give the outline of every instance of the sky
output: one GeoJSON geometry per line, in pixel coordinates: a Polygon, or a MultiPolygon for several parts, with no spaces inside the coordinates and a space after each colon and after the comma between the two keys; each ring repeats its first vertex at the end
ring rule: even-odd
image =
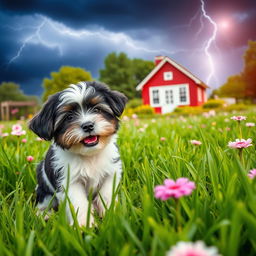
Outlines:
{"type": "Polygon", "coordinates": [[[227,77],[241,72],[243,68],[243,54],[247,47],[248,40],[256,40],[256,0],[131,0],[127,1],[113,0],[72,0],[23,0],[0,0],[0,83],[4,81],[12,81],[19,84],[24,93],[32,95],[41,95],[43,91],[42,82],[44,78],[49,78],[51,72],[58,71],[61,66],[66,65],[81,67],[89,71],[96,80],[99,76],[99,70],[104,68],[104,59],[111,52],[124,52],[131,58],[140,58],[154,61],[154,57],[160,55],[168,56],[189,70],[213,89],[225,83],[227,77]]]}

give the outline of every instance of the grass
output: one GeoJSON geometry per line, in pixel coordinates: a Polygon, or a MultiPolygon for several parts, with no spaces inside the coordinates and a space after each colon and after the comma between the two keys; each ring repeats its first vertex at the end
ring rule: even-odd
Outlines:
{"type": "MultiPolygon", "coordinates": [[[[134,121],[124,121],[120,131],[119,142],[123,163],[123,177],[118,191],[119,201],[115,207],[110,207],[104,219],[96,218],[97,226],[93,228],[79,228],[76,222],[73,227],[67,223],[63,204],[46,223],[42,217],[37,217],[34,203],[35,197],[34,191],[36,183],[35,174],[36,164],[44,157],[44,153],[49,146],[48,142],[36,141],[36,136],[28,131],[26,135],[19,138],[11,135],[0,140],[0,255],[111,255],[142,255],[159,256],[164,255],[170,247],[180,241],[193,241],[202,240],[209,246],[216,246],[221,254],[229,256],[244,255],[256,255],[256,179],[252,180],[247,177],[248,170],[256,167],[255,146],[256,132],[255,127],[249,128],[245,126],[245,120],[241,123],[243,138],[253,138],[253,146],[243,150],[243,161],[239,158],[238,151],[227,147],[228,142],[239,138],[239,129],[236,121],[230,120],[230,116],[219,115],[211,118],[197,117],[190,117],[185,119],[175,118],[160,118],[155,122],[148,120],[141,120],[139,126],[135,126],[134,121]],[[196,183],[196,189],[190,196],[179,198],[179,223],[177,223],[176,202],[172,199],[161,201],[154,198],[153,190],[156,185],[161,184],[165,178],[176,179],[180,177],[187,177],[196,183]],[[189,142],[193,139],[202,141],[202,146],[194,146],[189,142]],[[32,162],[27,162],[26,157],[30,154],[36,159],[32,162]],[[144,132],[138,130],[146,124],[148,125],[144,132]],[[22,143],[20,138],[27,138],[27,143],[22,143]],[[159,137],[165,137],[167,141],[161,141],[159,137]],[[227,131],[228,126],[231,130],[227,131]]],[[[256,122],[254,112],[246,113],[248,122],[256,122]]],[[[4,123],[5,127],[2,131],[10,131],[12,123],[4,123]]]]}

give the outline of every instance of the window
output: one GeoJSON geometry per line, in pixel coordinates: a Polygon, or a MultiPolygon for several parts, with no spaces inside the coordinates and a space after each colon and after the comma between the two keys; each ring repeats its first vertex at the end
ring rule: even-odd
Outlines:
{"type": "Polygon", "coordinates": [[[186,88],[187,87],[181,87],[179,88],[180,102],[182,103],[187,101],[186,88]]]}
{"type": "Polygon", "coordinates": [[[173,80],[173,72],[169,71],[170,72],[164,72],[164,79],[165,81],[169,80],[173,80]]]}
{"type": "Polygon", "coordinates": [[[166,90],[165,93],[165,98],[166,104],[173,104],[174,103],[173,98],[173,90],[166,90]]]}
{"type": "Polygon", "coordinates": [[[202,91],[200,87],[198,87],[198,101],[201,102],[202,102],[202,91]]]}
{"type": "Polygon", "coordinates": [[[153,104],[159,104],[159,90],[154,90],[152,91],[153,97],[153,104]]]}

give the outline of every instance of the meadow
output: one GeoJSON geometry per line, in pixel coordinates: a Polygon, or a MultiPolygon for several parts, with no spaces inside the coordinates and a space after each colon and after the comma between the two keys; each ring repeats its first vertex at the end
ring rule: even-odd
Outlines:
{"type": "MultiPolygon", "coordinates": [[[[117,193],[119,199],[114,208],[114,202],[102,220],[96,216],[96,224],[93,228],[78,227],[76,221],[72,227],[67,223],[63,206],[46,222],[43,217],[36,215],[34,190],[36,185],[35,174],[36,164],[43,158],[50,142],[41,141],[31,132],[27,130],[25,122],[21,124],[27,134],[21,136],[11,135],[0,138],[0,255],[102,255],[116,256],[146,255],[155,256],[166,255],[167,251],[179,241],[203,241],[208,246],[215,246],[221,255],[229,256],[244,255],[256,255],[256,178],[252,179],[248,177],[249,170],[256,168],[255,146],[256,138],[256,127],[246,127],[247,122],[256,122],[254,111],[241,113],[248,118],[240,122],[229,118],[237,114],[220,113],[214,116],[170,117],[163,117],[152,119],[141,119],[136,118],[123,121],[119,134],[119,143],[123,164],[123,177],[117,193]],[[185,177],[194,182],[196,187],[191,194],[177,199],[171,198],[164,201],[154,197],[154,187],[163,183],[166,178],[175,180],[181,177],[185,177]],[[238,138],[252,139],[252,146],[241,150],[228,147],[228,143],[238,138]],[[192,145],[191,140],[201,141],[201,145],[192,145]]],[[[14,122],[3,123],[2,133],[6,132],[10,133],[14,122]]]]}

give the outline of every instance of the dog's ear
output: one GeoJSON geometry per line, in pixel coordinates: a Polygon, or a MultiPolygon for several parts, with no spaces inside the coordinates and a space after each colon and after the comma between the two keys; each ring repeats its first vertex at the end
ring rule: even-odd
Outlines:
{"type": "Polygon", "coordinates": [[[110,107],[115,115],[115,116],[120,117],[122,114],[124,110],[126,104],[128,100],[126,96],[124,94],[117,91],[109,91],[109,92],[107,96],[107,100],[110,107]]]}
{"type": "Polygon", "coordinates": [[[54,122],[56,114],[57,107],[59,102],[59,94],[61,93],[56,93],[48,98],[47,102],[43,105],[43,107],[40,112],[35,115],[29,123],[29,128],[36,134],[41,138],[42,138],[46,140],[50,140],[53,138],[54,126],[54,122]]]}

